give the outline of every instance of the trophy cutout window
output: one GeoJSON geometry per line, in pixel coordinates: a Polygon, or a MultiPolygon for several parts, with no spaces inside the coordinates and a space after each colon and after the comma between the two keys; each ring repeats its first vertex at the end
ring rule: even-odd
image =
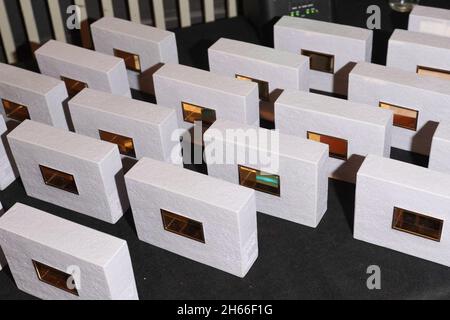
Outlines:
{"type": "Polygon", "coordinates": [[[306,137],[310,140],[322,143],[329,145],[329,157],[341,160],[348,160],[348,141],[343,139],[331,136],[321,134],[312,132],[308,132],[306,137]]]}
{"type": "Polygon", "coordinates": [[[210,109],[184,102],[182,102],[182,108],[184,121],[191,123],[195,123],[197,121],[202,121],[204,127],[208,127],[212,125],[216,120],[216,114],[215,110],[210,109]]]}
{"type": "Polygon", "coordinates": [[[161,209],[161,212],[164,229],[169,232],[203,243],[205,243],[205,240],[203,228],[203,224],[202,223],[165,210],[161,209]]]}
{"type": "Polygon", "coordinates": [[[120,154],[134,158],[136,158],[136,156],[133,139],[128,137],[105,131],[99,130],[99,135],[101,140],[112,143],[117,144],[119,148],[120,154]]]}
{"type": "Polygon", "coordinates": [[[263,101],[269,102],[270,100],[269,83],[265,81],[256,79],[249,77],[241,75],[236,75],[236,79],[246,81],[250,81],[255,83],[258,85],[259,93],[259,99],[263,101]]]}
{"type": "Polygon", "coordinates": [[[64,81],[68,92],[69,98],[71,98],[73,97],[83,90],[83,89],[88,88],[88,85],[86,83],[76,80],[61,76],[61,80],[64,81]]]}
{"type": "Polygon", "coordinates": [[[419,112],[416,110],[398,106],[380,101],[379,106],[380,108],[393,111],[394,113],[393,125],[402,128],[414,131],[416,131],[418,122],[419,112]]]}
{"type": "Polygon", "coordinates": [[[72,275],[66,273],[61,271],[39,262],[33,260],[32,262],[39,280],[47,284],[67,292],[77,296],[79,295],[74,284],[74,288],[69,288],[67,284],[72,284],[74,280],[73,279],[72,275]]]}
{"type": "Polygon", "coordinates": [[[310,58],[310,69],[313,70],[327,73],[334,74],[335,60],[335,59],[334,55],[327,54],[319,52],[311,51],[307,50],[303,50],[302,49],[301,54],[310,58]]]}
{"type": "Polygon", "coordinates": [[[417,74],[422,75],[426,75],[435,77],[447,80],[450,80],[450,70],[444,70],[433,68],[421,66],[418,66],[417,69],[417,74]]]}
{"type": "Polygon", "coordinates": [[[79,195],[77,188],[75,180],[73,175],[69,174],[47,167],[40,165],[41,174],[46,185],[66,191],[75,194],[79,195]]]}
{"type": "Polygon", "coordinates": [[[239,184],[246,187],[251,188],[258,191],[277,196],[280,196],[280,176],[271,174],[258,170],[243,166],[238,166],[239,174],[239,184]]]}
{"type": "Polygon", "coordinates": [[[17,121],[22,122],[28,119],[30,119],[30,116],[27,107],[7,100],[2,100],[2,103],[5,111],[6,117],[17,121]]]}
{"type": "Polygon", "coordinates": [[[401,231],[431,240],[435,241],[440,242],[443,225],[444,221],[442,220],[431,217],[396,207],[394,208],[392,228],[401,231]]]}
{"type": "Polygon", "coordinates": [[[114,49],[114,56],[123,59],[125,63],[127,69],[136,72],[141,73],[141,66],[140,59],[139,55],[120,50],[116,49],[114,49]]]}

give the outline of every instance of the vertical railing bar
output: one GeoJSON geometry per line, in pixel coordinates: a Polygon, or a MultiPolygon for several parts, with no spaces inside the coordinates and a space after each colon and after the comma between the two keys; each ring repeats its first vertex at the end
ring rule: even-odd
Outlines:
{"type": "Polygon", "coordinates": [[[215,15],[214,4],[214,0],[203,0],[204,10],[204,19],[205,23],[215,21],[215,15]]]}
{"type": "Polygon", "coordinates": [[[4,0],[0,0],[0,32],[2,37],[4,50],[6,55],[7,62],[12,64],[17,62],[16,51],[15,41],[14,40],[13,35],[5,5],[4,0]]]}
{"type": "Polygon", "coordinates": [[[49,0],[47,0],[48,5],[52,22],[53,29],[56,41],[57,40],[63,42],[67,42],[63,18],[61,15],[61,11],[59,3],[59,1],[49,0]]]}
{"type": "Polygon", "coordinates": [[[237,1],[235,0],[227,0],[227,13],[229,18],[232,18],[237,16],[237,1]]]}
{"type": "Polygon", "coordinates": [[[128,3],[130,16],[130,20],[133,22],[137,23],[141,23],[141,14],[139,4],[139,0],[129,0],[128,3]]]}
{"type": "Polygon", "coordinates": [[[178,0],[179,13],[180,19],[180,25],[182,28],[191,26],[192,22],[191,21],[190,6],[189,1],[185,0],[178,0]]]}
{"type": "Polygon", "coordinates": [[[114,8],[112,0],[101,0],[103,12],[103,16],[106,17],[114,17],[114,8]]]}
{"type": "Polygon", "coordinates": [[[20,0],[20,6],[21,8],[26,30],[27,31],[28,39],[32,48],[32,50],[36,49],[36,45],[40,45],[40,39],[35,19],[31,0],[20,0]]]}
{"type": "Polygon", "coordinates": [[[162,29],[166,29],[165,16],[164,9],[163,0],[153,0],[153,8],[155,24],[156,27],[162,29]]]}

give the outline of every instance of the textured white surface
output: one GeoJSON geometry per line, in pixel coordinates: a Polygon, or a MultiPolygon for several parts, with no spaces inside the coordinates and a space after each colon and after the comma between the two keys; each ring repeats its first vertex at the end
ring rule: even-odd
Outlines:
{"type": "Polygon", "coordinates": [[[175,33],[149,26],[111,17],[104,17],[91,25],[92,35],[96,51],[111,55],[114,55],[114,49],[116,49],[139,55],[142,73],[140,74],[131,70],[127,70],[130,84],[133,89],[147,91],[143,83],[149,79],[152,75],[151,68],[161,63],[178,63],[178,54],[175,33]]]}
{"type": "Polygon", "coordinates": [[[193,124],[184,121],[182,109],[182,102],[191,103],[206,108],[216,110],[216,119],[223,119],[240,122],[253,125],[259,122],[259,97],[257,84],[245,81],[234,79],[191,67],[180,65],[170,64],[166,64],[154,74],[155,89],[157,104],[170,107],[176,110],[180,127],[187,129],[193,127],[193,124]]]}
{"type": "Polygon", "coordinates": [[[437,129],[433,137],[430,156],[429,161],[429,169],[439,171],[450,174],[450,122],[447,120],[439,124],[437,129]]]}
{"type": "Polygon", "coordinates": [[[52,40],[51,40],[35,51],[35,54],[41,73],[61,80],[61,76],[87,83],[89,88],[124,96],[131,97],[131,93],[124,61],[118,58],[76,46],[52,40]]]}
{"type": "MultiPolygon", "coordinates": [[[[279,139],[279,148],[267,155],[268,158],[277,157],[279,163],[277,171],[267,173],[280,175],[280,196],[273,195],[256,191],[257,211],[312,227],[317,227],[327,209],[328,185],[328,173],[327,169],[328,153],[328,146],[323,144],[292,136],[280,134],[279,139]]],[[[214,123],[206,132],[204,136],[205,146],[205,159],[208,166],[208,175],[239,184],[238,164],[244,166],[264,171],[265,166],[263,157],[258,158],[256,162],[247,157],[239,160],[238,154],[250,154],[250,152],[267,153],[267,149],[262,149],[259,143],[269,131],[265,129],[249,126],[234,122],[219,120],[214,123]],[[212,161],[213,149],[221,146],[225,150],[234,150],[234,157],[223,155],[232,162],[225,164],[217,164],[212,161]],[[258,135],[259,139],[253,143],[248,139],[242,140],[240,144],[233,136],[227,135],[227,130],[248,132],[248,137],[258,135]]]]}
{"type": "Polygon", "coordinates": [[[181,153],[178,157],[171,159],[172,152],[179,144],[179,140],[172,141],[172,135],[178,128],[178,124],[176,114],[174,110],[160,106],[124,97],[116,96],[106,93],[89,89],[86,89],[81,92],[69,102],[69,108],[74,126],[77,133],[99,139],[99,130],[105,131],[132,138],[136,154],[137,159],[144,157],[149,157],[157,160],[173,162],[180,165],[182,162],[181,153]]]}
{"type": "MultiPolygon", "coordinates": [[[[2,250],[0,246],[0,272],[5,265],[6,267],[6,260],[2,250]]],[[[0,204],[0,217],[4,214],[4,210],[1,203],[0,204]]]]}
{"type": "Polygon", "coordinates": [[[309,60],[307,57],[288,52],[276,50],[271,48],[224,38],[222,38],[209,48],[208,52],[210,71],[216,73],[235,78],[236,75],[246,76],[255,79],[269,82],[269,91],[271,92],[276,89],[289,89],[309,91],[309,60]]]}
{"type": "Polygon", "coordinates": [[[450,203],[450,176],[445,174],[402,162],[371,155],[366,158],[358,174],[356,192],[354,229],[354,238],[445,265],[450,267],[450,242],[448,228],[450,217],[448,210],[450,203]],[[437,242],[400,231],[392,229],[394,207],[400,208],[444,220],[441,242],[437,242]]]}
{"type": "Polygon", "coordinates": [[[42,299],[49,300],[137,300],[138,296],[129,251],[126,241],[77,224],[22,204],[15,204],[0,220],[0,244],[4,250],[12,274],[19,289],[27,293],[42,299]],[[32,260],[42,263],[64,272],[72,274],[70,270],[74,268],[79,269],[79,273],[74,276],[79,296],[74,295],[40,281],[33,266],[32,260]]]}
{"type": "Polygon", "coordinates": [[[31,121],[26,120],[7,136],[23,183],[28,196],[40,199],[102,220],[111,223],[116,223],[129,207],[123,176],[121,159],[116,145],[80,135],[31,121]],[[73,175],[78,189],[79,194],[74,194],[45,184],[39,166],[44,166],[73,175]]]}
{"type": "Polygon", "coordinates": [[[432,77],[423,77],[414,73],[395,68],[366,63],[359,63],[350,74],[348,100],[367,104],[378,108],[380,101],[419,111],[417,131],[402,128],[394,126],[392,133],[392,146],[398,148],[426,155],[429,154],[432,139],[437,123],[444,120],[450,119],[450,82],[445,80],[432,77]]]}
{"type": "Polygon", "coordinates": [[[252,190],[165,163],[144,157],[125,176],[137,232],[140,240],[240,277],[244,277],[256,259],[258,254],[255,194],[252,190]],[[161,209],[201,222],[204,230],[205,244],[167,231],[163,228],[161,209]]]}
{"type": "MultiPolygon", "coordinates": [[[[44,123],[50,125],[64,129],[68,129],[63,107],[63,102],[67,99],[68,95],[64,82],[50,77],[5,64],[0,64],[0,98],[26,106],[28,110],[31,120],[44,123]]],[[[3,105],[0,110],[6,119],[6,116],[3,105]]]]}
{"type": "Polygon", "coordinates": [[[390,153],[393,115],[391,111],[373,108],[371,106],[307,92],[286,90],[276,102],[275,107],[276,128],[282,133],[295,135],[306,139],[308,131],[347,140],[348,144],[348,161],[332,158],[328,159],[328,172],[330,177],[349,182],[355,182],[356,174],[365,155],[372,154],[389,157],[390,153]]]}
{"type": "Polygon", "coordinates": [[[450,71],[450,40],[446,37],[397,29],[392,35],[389,41],[387,60],[386,66],[398,68],[408,71],[417,72],[417,67],[421,66],[450,71]]]}
{"type": "Polygon", "coordinates": [[[274,27],[274,35],[275,49],[291,52],[300,55],[302,50],[307,50],[325,53],[335,56],[335,73],[332,74],[310,70],[310,88],[323,91],[346,95],[346,84],[348,73],[351,68],[351,64],[362,61],[371,61],[372,51],[373,32],[366,29],[301,18],[284,16],[274,27]]]}
{"type": "Polygon", "coordinates": [[[432,34],[443,36],[450,37],[450,10],[438,8],[423,6],[416,5],[412,11],[409,17],[409,23],[408,30],[413,31],[432,34]]]}
{"type": "Polygon", "coordinates": [[[8,187],[11,183],[15,181],[16,177],[16,174],[11,163],[11,160],[6,150],[8,149],[6,135],[8,134],[6,124],[2,115],[0,113],[0,191],[2,191],[8,187]]]}

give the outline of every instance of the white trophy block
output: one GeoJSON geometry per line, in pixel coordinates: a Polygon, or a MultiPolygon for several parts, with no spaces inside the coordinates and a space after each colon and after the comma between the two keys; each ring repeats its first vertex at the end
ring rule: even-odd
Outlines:
{"type": "Polygon", "coordinates": [[[446,173],[450,174],[450,165],[449,161],[450,157],[450,121],[444,121],[439,124],[437,129],[433,137],[430,156],[429,161],[429,169],[446,173]]]}
{"type": "Polygon", "coordinates": [[[408,30],[417,32],[426,33],[442,36],[450,37],[450,10],[438,8],[423,6],[415,5],[409,17],[409,23],[408,30]]]}

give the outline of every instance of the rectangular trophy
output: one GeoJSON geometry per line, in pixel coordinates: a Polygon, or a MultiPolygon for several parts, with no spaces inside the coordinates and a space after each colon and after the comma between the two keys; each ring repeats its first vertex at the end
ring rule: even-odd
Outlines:
{"type": "Polygon", "coordinates": [[[16,203],[0,220],[0,242],[17,286],[21,290],[29,294],[44,300],[138,300],[138,295],[127,242],[120,239],[83,226],[22,204],[16,203]]]}
{"type": "Polygon", "coordinates": [[[8,130],[6,124],[2,115],[0,113],[0,191],[4,190],[15,181],[18,174],[15,168],[15,164],[12,156],[9,151],[9,146],[6,137],[8,130]]]}
{"type": "Polygon", "coordinates": [[[258,248],[255,195],[253,190],[220,180],[172,165],[147,158],[142,158],[125,176],[135,223],[139,239],[143,241],[185,257],[240,277],[244,277],[252,266],[258,255],[258,248]]]}
{"type": "Polygon", "coordinates": [[[423,6],[415,5],[412,11],[409,16],[409,23],[408,30],[418,32],[432,34],[442,36],[450,37],[450,10],[432,7],[423,6]]]}
{"type": "Polygon", "coordinates": [[[28,196],[36,198],[111,223],[116,223],[129,207],[123,175],[121,158],[116,145],[35,122],[26,120],[8,135],[8,140],[24,186],[28,196]]]}

